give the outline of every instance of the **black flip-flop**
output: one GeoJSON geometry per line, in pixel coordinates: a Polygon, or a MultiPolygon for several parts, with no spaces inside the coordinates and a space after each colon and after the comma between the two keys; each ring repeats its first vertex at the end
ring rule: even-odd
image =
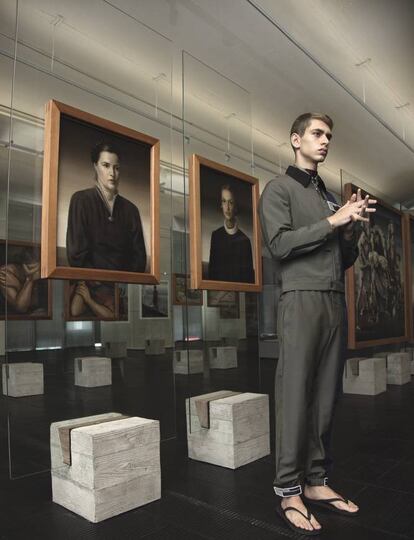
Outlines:
{"type": "Polygon", "coordinates": [[[315,506],[326,509],[326,510],[337,513],[342,515],[353,516],[359,514],[359,509],[355,512],[351,512],[338,508],[331,503],[338,502],[343,502],[348,505],[349,504],[349,500],[345,498],[339,497],[327,499],[311,499],[305,496],[304,497],[305,501],[315,506]]]}
{"type": "Polygon", "coordinates": [[[288,526],[291,530],[297,533],[308,536],[313,536],[320,535],[323,529],[315,529],[312,524],[310,525],[314,528],[312,530],[308,530],[295,525],[294,523],[290,521],[286,515],[286,512],[292,510],[297,512],[303,516],[306,520],[311,521],[311,513],[308,509],[306,515],[298,509],[293,507],[289,506],[283,509],[280,502],[277,507],[277,511],[279,515],[288,526]]]}

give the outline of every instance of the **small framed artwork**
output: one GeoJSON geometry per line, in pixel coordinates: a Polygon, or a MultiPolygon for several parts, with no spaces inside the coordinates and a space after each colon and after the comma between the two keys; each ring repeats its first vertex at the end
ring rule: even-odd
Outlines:
{"type": "Polygon", "coordinates": [[[79,281],[142,283],[157,283],[159,279],[159,140],[152,137],[53,100],[46,105],[43,179],[41,273],[42,277],[69,279],[79,281]]]}
{"type": "Polygon", "coordinates": [[[169,298],[169,285],[168,281],[162,281],[156,285],[142,285],[141,290],[141,319],[168,319],[170,311],[169,298]]]}
{"type": "Polygon", "coordinates": [[[207,307],[230,307],[235,305],[239,303],[239,293],[235,291],[221,291],[207,290],[207,307]]]}
{"type": "Polygon", "coordinates": [[[172,301],[173,305],[203,306],[203,290],[195,290],[190,288],[190,276],[186,274],[175,273],[173,274],[172,289],[172,301]]]}
{"type": "Polygon", "coordinates": [[[116,285],[110,282],[105,282],[78,280],[67,280],[65,283],[64,301],[65,309],[65,320],[70,321],[108,321],[117,319],[118,291],[116,285]]]}
{"type": "MultiPolygon", "coordinates": [[[[219,313],[220,319],[239,319],[240,317],[240,305],[238,300],[233,304],[219,307],[219,313]]],[[[237,294],[237,299],[239,298],[237,294]]]]}
{"type": "Polygon", "coordinates": [[[407,315],[408,333],[410,341],[414,343],[414,215],[408,214],[404,214],[404,232],[407,262],[405,266],[406,273],[407,303],[407,315]]]}
{"type": "Polygon", "coordinates": [[[35,243],[15,241],[7,241],[3,239],[0,242],[0,320],[35,320],[52,318],[52,282],[41,278],[40,271],[40,245],[35,243]]]}
{"type": "Polygon", "coordinates": [[[190,246],[191,268],[191,286],[195,289],[245,291],[261,291],[261,247],[257,206],[259,195],[258,179],[231,168],[194,154],[190,158],[189,168],[190,194],[190,246]]]}
{"type": "MultiPolygon", "coordinates": [[[[348,348],[354,349],[406,341],[408,336],[408,327],[407,314],[408,296],[405,267],[407,263],[406,247],[403,235],[403,213],[377,198],[376,213],[370,216],[369,222],[361,224],[358,241],[359,255],[354,265],[346,271],[347,283],[348,327],[348,348]]],[[[344,197],[347,201],[359,187],[351,183],[344,185],[344,197]]],[[[362,189],[362,196],[366,194],[362,189]]]]}

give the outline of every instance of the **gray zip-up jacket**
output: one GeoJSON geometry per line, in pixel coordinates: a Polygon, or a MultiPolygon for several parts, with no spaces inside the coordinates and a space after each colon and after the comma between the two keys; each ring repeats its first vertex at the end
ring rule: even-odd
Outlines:
{"type": "Polygon", "coordinates": [[[262,193],[259,203],[259,213],[264,243],[274,259],[280,261],[282,293],[293,290],[325,290],[344,291],[344,270],[353,265],[358,255],[357,240],[355,232],[350,242],[344,239],[342,228],[333,229],[326,218],[333,214],[326,200],[334,200],[332,195],[327,192],[323,182],[319,179],[319,190],[315,189],[308,172],[291,165],[284,175],[269,182],[262,193]]]}

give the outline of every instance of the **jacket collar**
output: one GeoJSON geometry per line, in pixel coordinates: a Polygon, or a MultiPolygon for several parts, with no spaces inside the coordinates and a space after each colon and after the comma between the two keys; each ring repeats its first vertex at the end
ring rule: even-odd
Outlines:
{"type": "MultiPolygon", "coordinates": [[[[302,184],[305,188],[309,186],[312,177],[309,173],[300,168],[292,165],[287,168],[286,173],[288,175],[295,180],[302,184]]],[[[326,191],[326,186],[318,174],[316,177],[318,183],[321,187],[323,191],[326,191]]]]}

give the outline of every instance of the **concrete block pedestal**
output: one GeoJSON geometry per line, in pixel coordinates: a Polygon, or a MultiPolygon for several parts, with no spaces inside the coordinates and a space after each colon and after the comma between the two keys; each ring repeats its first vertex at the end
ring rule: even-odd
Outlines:
{"type": "Polygon", "coordinates": [[[100,415],[54,423],[51,426],[51,439],[52,489],[53,501],[95,523],[109,518],[159,499],[161,494],[160,457],[159,450],[160,438],[158,421],[138,417],[122,418],[118,413],[108,413],[100,415]],[[72,428],[70,434],[71,446],[70,451],[71,465],[65,464],[61,441],[61,428],[72,428]],[[97,424],[78,426],[83,423],[90,424],[93,421],[97,424]]]}
{"type": "Polygon", "coordinates": [[[187,435],[189,458],[233,469],[252,462],[265,456],[270,453],[269,421],[269,403],[267,394],[244,393],[214,400],[215,396],[219,396],[223,392],[214,392],[186,400],[187,435]],[[212,399],[209,404],[210,428],[201,427],[196,408],[196,398],[212,399]]]}
{"type": "Polygon", "coordinates": [[[191,350],[179,350],[174,352],[174,357],[173,370],[175,374],[186,374],[184,375],[192,374],[203,373],[203,350],[191,350]]]}
{"type": "Polygon", "coordinates": [[[96,387],[107,386],[112,384],[111,358],[103,357],[82,357],[74,359],[75,386],[85,387],[89,388],[96,387]]]}
{"type": "Polygon", "coordinates": [[[146,339],[145,342],[145,354],[148,355],[160,355],[165,354],[165,340],[163,339],[146,339]]]}
{"type": "Polygon", "coordinates": [[[105,345],[105,354],[110,358],[125,358],[127,355],[127,342],[125,341],[118,341],[114,342],[110,341],[112,342],[106,342],[105,345]]]}
{"type": "Polygon", "coordinates": [[[388,354],[386,359],[387,367],[387,384],[394,385],[403,385],[411,382],[411,371],[410,354],[407,352],[402,352],[398,353],[392,353],[388,354]]]}
{"type": "Polygon", "coordinates": [[[377,395],[386,391],[386,363],[385,358],[352,358],[347,361],[344,372],[343,381],[343,390],[345,394],[377,395]]]}
{"type": "Polygon", "coordinates": [[[222,369],[237,368],[238,364],[237,359],[237,348],[232,346],[220,346],[216,347],[209,347],[209,367],[212,369],[222,369]]]}
{"type": "Polygon", "coordinates": [[[23,397],[44,394],[44,381],[43,364],[39,363],[23,362],[21,363],[11,363],[2,365],[2,387],[3,395],[11,397],[23,397]]]}

